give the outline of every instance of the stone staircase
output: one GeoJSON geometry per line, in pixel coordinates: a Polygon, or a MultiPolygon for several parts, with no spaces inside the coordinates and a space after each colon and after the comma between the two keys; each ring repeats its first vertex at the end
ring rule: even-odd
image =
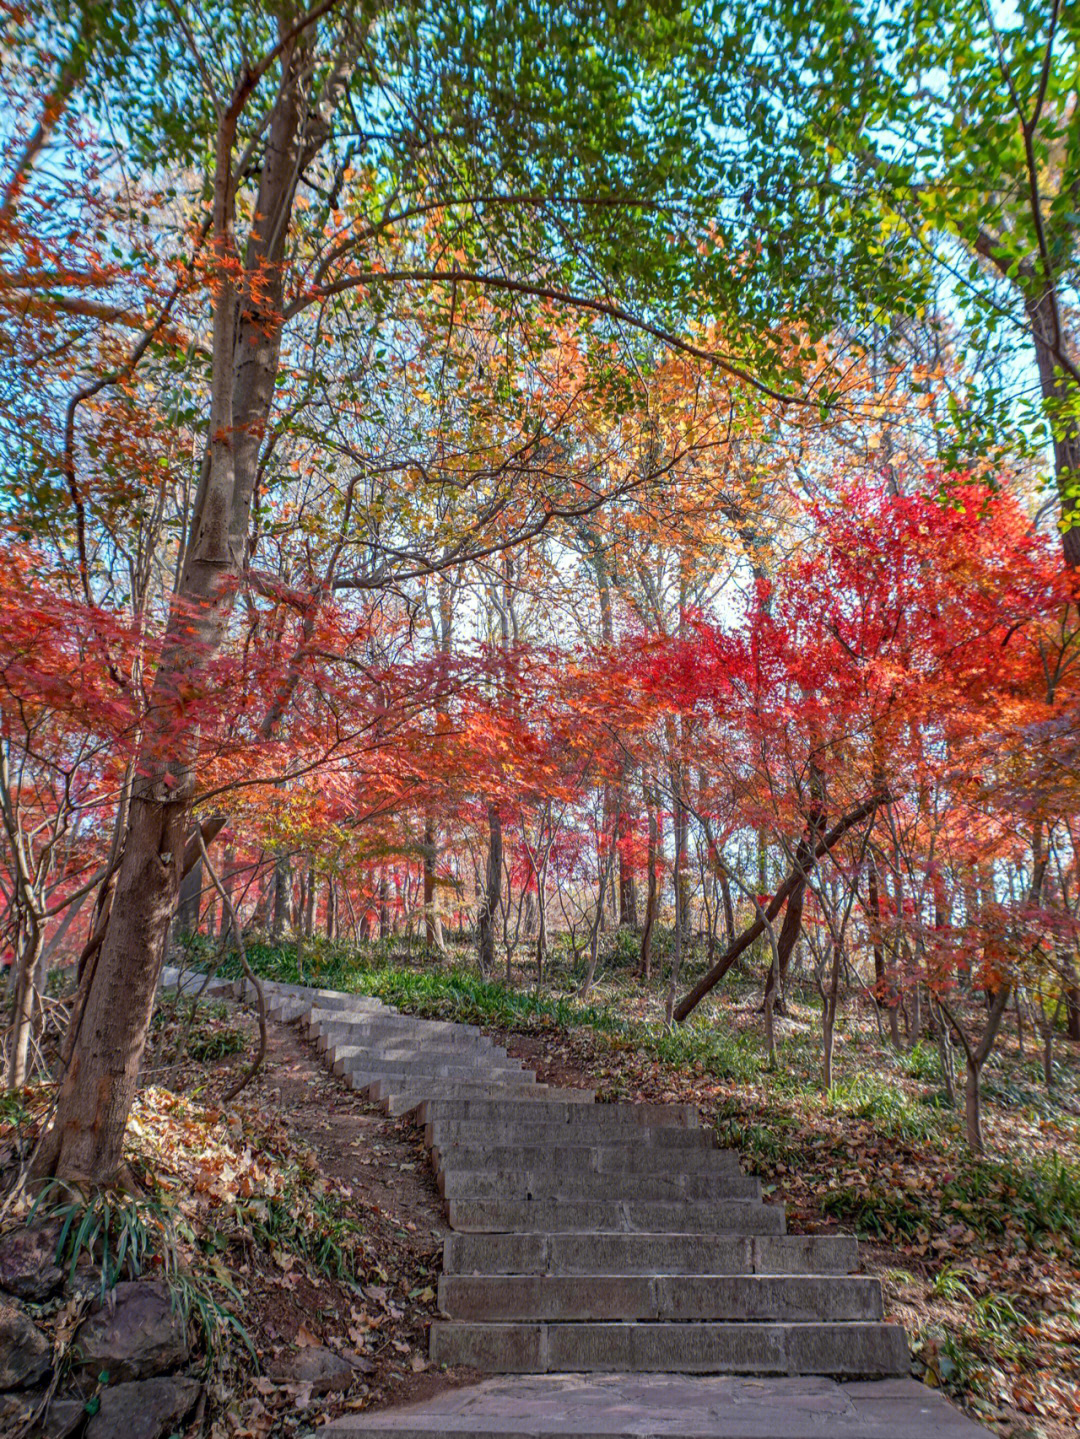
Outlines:
{"type": "MultiPolygon", "coordinates": [[[[742,1174],[735,1152],[723,1150],[689,1105],[597,1104],[591,1091],[549,1088],[473,1026],[408,1018],[375,1000],[286,985],[264,985],[270,1017],[301,1024],[337,1075],[395,1115],[410,1114],[422,1125],[452,1230],[446,1241],[438,1307],[445,1317],[431,1326],[431,1361],[507,1374],[593,1373],[867,1377],[907,1375],[910,1355],[903,1328],[885,1323],[879,1282],[859,1274],[855,1239],[842,1236],[788,1236],[783,1206],[763,1202],[759,1181],[742,1174]]],[[[357,1416],[326,1431],[358,1436],[387,1432],[387,1424],[357,1416]]],[[[450,1431],[421,1425],[399,1430],[419,1438],[450,1431]]],[[[210,993],[239,997],[239,986],[214,981],[210,993]]],[[[166,973],[166,979],[190,991],[197,978],[166,973]]]]}

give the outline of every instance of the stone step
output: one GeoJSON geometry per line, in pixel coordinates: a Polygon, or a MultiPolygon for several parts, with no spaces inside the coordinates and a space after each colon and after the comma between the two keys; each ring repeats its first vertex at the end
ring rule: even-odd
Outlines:
{"type": "Polygon", "coordinates": [[[839,1383],[823,1376],[754,1378],[653,1373],[640,1375],[611,1372],[588,1376],[576,1374],[495,1377],[467,1387],[442,1390],[419,1404],[341,1417],[319,1431],[321,1439],[532,1439],[731,1439],[988,1439],[991,1432],[972,1423],[938,1392],[909,1377],[839,1383]]]}
{"type": "MultiPolygon", "coordinates": [[[[590,1123],[593,1111],[602,1107],[583,1102],[579,1106],[589,1118],[581,1124],[571,1127],[561,1122],[549,1123],[540,1115],[535,1121],[525,1116],[503,1122],[496,1120],[481,1122],[441,1119],[425,1122],[425,1141],[429,1147],[442,1149],[453,1146],[502,1148],[520,1146],[543,1149],[577,1147],[588,1150],[601,1146],[632,1146],[643,1153],[655,1153],[659,1163],[681,1163],[684,1154],[718,1153],[716,1132],[710,1129],[684,1129],[664,1126],[631,1130],[590,1123]]],[[[567,1092],[559,1090],[559,1098],[567,1092]]]]}
{"type": "MultiPolygon", "coordinates": [[[[541,1103],[548,1092],[540,1083],[525,1084],[518,1078],[505,1080],[475,1083],[460,1079],[436,1079],[424,1086],[414,1082],[410,1090],[395,1093],[380,1101],[388,1114],[395,1117],[416,1113],[434,1094],[472,1097],[500,1092],[509,1093],[519,1100],[541,1103]]],[[[350,1083],[350,1077],[346,1075],[346,1082],[350,1083]]]]}
{"type": "Polygon", "coordinates": [[[441,1052],[457,1055],[493,1055],[496,1051],[493,1045],[478,1042],[468,1036],[462,1039],[451,1039],[447,1036],[433,1035],[423,1036],[419,1039],[409,1033],[386,1030],[375,1032],[366,1026],[350,1025],[323,1026],[321,1032],[309,1028],[308,1037],[320,1053],[328,1053],[335,1049],[401,1049],[432,1050],[438,1046],[441,1052]]]}
{"type": "Polygon", "coordinates": [[[736,1175],[740,1173],[737,1154],[733,1151],[703,1147],[674,1150],[639,1144],[632,1138],[617,1138],[588,1144],[552,1143],[490,1146],[458,1144],[431,1144],[431,1158],[437,1172],[444,1169],[490,1172],[513,1170],[524,1172],[546,1171],[554,1175],[594,1174],[612,1177],[635,1174],[664,1175],[692,1173],[697,1174],[736,1175]]]}
{"type": "Polygon", "coordinates": [[[383,1099],[392,1094],[408,1094],[415,1089],[424,1088],[425,1094],[437,1094],[441,1085],[451,1082],[462,1084],[512,1084],[531,1089],[536,1083],[536,1076],[513,1072],[505,1073],[467,1065],[417,1065],[410,1069],[374,1069],[367,1071],[345,1070],[349,1087],[359,1093],[366,1087],[371,1099],[383,1099]]]}
{"type": "Polygon", "coordinates": [[[445,1240],[443,1270],[447,1274],[518,1275],[586,1275],[598,1272],[626,1275],[684,1275],[705,1273],[718,1275],[777,1274],[848,1275],[858,1268],[858,1249],[855,1237],[843,1235],[801,1235],[755,1236],[671,1233],[585,1233],[553,1234],[449,1234],[445,1240]]]}
{"type": "Polygon", "coordinates": [[[437,1040],[418,1042],[411,1038],[383,1037],[367,1039],[359,1035],[344,1041],[320,1037],[317,1046],[321,1052],[337,1056],[347,1052],[375,1058],[400,1059],[424,1058],[432,1055],[445,1056],[449,1059],[466,1058],[485,1058],[522,1068],[522,1061],[510,1059],[504,1050],[488,1044],[460,1044],[437,1040]]]}
{"type": "Polygon", "coordinates": [[[907,1339],[902,1327],[878,1322],[811,1323],[483,1323],[436,1321],[431,1325],[430,1358],[436,1364],[463,1365],[494,1372],[537,1373],[618,1370],[638,1372],[810,1374],[863,1377],[907,1374],[911,1368],[907,1339]]]}
{"type": "Polygon", "coordinates": [[[620,1174],[570,1173],[552,1170],[530,1171],[507,1170],[489,1171],[453,1167],[441,1169],[438,1176],[440,1191],[446,1199],[476,1199],[493,1198],[564,1201],[610,1198],[614,1192],[622,1200],[639,1201],[728,1199],[761,1200],[760,1179],[729,1172],[720,1174],[686,1173],[657,1174],[626,1172],[620,1174]]]}
{"type": "Polygon", "coordinates": [[[534,1073],[498,1063],[454,1061],[444,1062],[437,1057],[429,1061],[419,1060],[408,1062],[393,1060],[382,1063],[375,1058],[351,1058],[335,1059],[331,1067],[333,1073],[340,1076],[362,1075],[394,1081],[398,1088],[407,1088],[411,1079],[426,1080],[433,1077],[490,1079],[494,1082],[517,1081],[531,1088],[536,1082],[534,1073]]]}
{"type": "Polygon", "coordinates": [[[782,1234],[786,1231],[783,1206],[761,1204],[751,1200],[692,1201],[590,1199],[561,1201],[556,1199],[520,1200],[494,1198],[490,1199],[451,1199],[448,1203],[450,1228],[459,1232],[480,1233],[532,1233],[549,1234],[579,1232],[742,1234],[782,1234]]]}
{"type": "MultiPolygon", "coordinates": [[[[355,1022],[371,1028],[373,1032],[402,1033],[413,1033],[419,1038],[425,1037],[446,1036],[485,1038],[477,1026],[442,1021],[418,1019],[390,1010],[383,1012],[373,1012],[369,1015],[360,1014],[355,1022]]],[[[349,1024],[349,1017],[337,1006],[326,1006],[320,1003],[313,1006],[310,1023],[312,1029],[317,1032],[325,1026],[349,1024]]]]}
{"type": "Polygon", "coordinates": [[[224,978],[208,978],[205,972],[197,970],[182,970],[173,966],[163,966],[159,979],[159,987],[175,991],[183,996],[221,999],[235,997],[235,982],[224,978]]]}
{"type": "Polygon", "coordinates": [[[763,1276],[659,1275],[654,1277],[599,1274],[583,1276],[468,1276],[443,1274],[439,1284],[439,1311],[449,1319],[490,1322],[653,1321],[818,1322],[879,1321],[884,1317],[880,1282],[873,1278],[799,1275],[763,1276]]]}
{"type": "MultiPolygon", "coordinates": [[[[602,1104],[579,1100],[576,1096],[592,1093],[584,1090],[561,1090],[544,1112],[544,1122],[550,1125],[565,1125],[575,1130],[587,1126],[609,1130],[667,1127],[696,1130],[701,1123],[696,1107],[688,1105],[654,1105],[602,1104]]],[[[474,1101],[463,1107],[450,1100],[439,1099],[431,1102],[421,1117],[425,1124],[441,1121],[472,1122],[488,1125],[495,1123],[512,1123],[520,1119],[536,1124],[538,1115],[518,1112],[511,1101],[474,1101]]]]}

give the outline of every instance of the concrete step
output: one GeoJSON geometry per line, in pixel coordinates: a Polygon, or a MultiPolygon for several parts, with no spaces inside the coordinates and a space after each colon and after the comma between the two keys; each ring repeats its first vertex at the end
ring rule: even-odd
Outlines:
{"type": "Polygon", "coordinates": [[[509,1170],[489,1171],[453,1167],[441,1169],[438,1176],[440,1190],[446,1199],[473,1199],[494,1198],[565,1201],[609,1198],[616,1193],[621,1200],[691,1200],[722,1199],[761,1200],[761,1180],[737,1172],[720,1174],[684,1173],[656,1174],[625,1172],[620,1174],[570,1173],[552,1170],[528,1171],[509,1170]]]}
{"type": "Polygon", "coordinates": [[[938,1392],[908,1376],[841,1383],[824,1376],[753,1378],[655,1373],[639,1375],[613,1372],[589,1376],[570,1374],[494,1377],[475,1385],[442,1390],[422,1403],[337,1418],[319,1431],[322,1439],[527,1439],[989,1439],[990,1432],[967,1419],[938,1392]]]}
{"type": "Polygon", "coordinates": [[[843,1376],[904,1375],[911,1369],[907,1338],[902,1327],[876,1322],[810,1323],[733,1323],[711,1322],[665,1323],[485,1323],[438,1321],[431,1325],[430,1358],[437,1364],[463,1365],[494,1372],[535,1373],[626,1370],[636,1372],[811,1374],[843,1376]]]}
{"type": "MultiPolygon", "coordinates": [[[[424,1103],[429,1101],[434,1093],[468,1097],[504,1092],[522,1100],[542,1102],[547,1092],[546,1087],[538,1083],[524,1084],[518,1077],[506,1080],[475,1083],[460,1079],[434,1079],[424,1086],[414,1081],[410,1090],[392,1094],[386,1099],[380,1101],[388,1114],[398,1116],[416,1113],[424,1103]]],[[[346,1083],[351,1082],[346,1075],[346,1083]]]]}
{"type": "Polygon", "coordinates": [[[444,1055],[450,1059],[503,1058],[493,1046],[467,1042],[455,1043],[432,1040],[426,1043],[391,1035],[371,1035],[363,1029],[353,1028],[347,1030],[336,1028],[311,1038],[318,1052],[327,1055],[346,1049],[353,1049],[375,1055],[394,1050],[405,1050],[422,1056],[428,1053],[444,1055]]]}
{"type": "Polygon", "coordinates": [[[633,1139],[616,1138],[593,1144],[530,1144],[493,1146],[454,1144],[430,1146],[431,1159],[437,1171],[448,1170],[546,1172],[556,1175],[594,1174],[612,1177],[633,1174],[666,1175],[692,1173],[697,1174],[738,1175],[740,1171],[735,1151],[702,1147],[667,1150],[635,1143],[633,1139]]]}
{"type": "Polygon", "coordinates": [[[443,1274],[439,1284],[439,1311],[449,1319],[490,1322],[581,1321],[672,1321],[797,1322],[881,1321],[883,1310],[880,1282],[869,1277],[660,1275],[655,1277],[593,1274],[586,1276],[468,1276],[443,1274]]]}
{"type": "Polygon", "coordinates": [[[349,1068],[346,1072],[350,1077],[350,1087],[359,1090],[364,1079],[368,1081],[373,1098],[381,1098],[388,1094],[409,1092],[420,1086],[427,1086],[427,1093],[438,1092],[438,1087],[448,1081],[484,1084],[509,1084],[526,1089],[534,1088],[536,1082],[535,1075],[511,1071],[503,1071],[497,1067],[487,1066],[417,1064],[406,1069],[394,1065],[374,1070],[356,1070],[349,1068]]]}
{"type": "MultiPolygon", "coordinates": [[[[416,1019],[391,1010],[383,1012],[372,1012],[368,1015],[361,1013],[355,1022],[370,1026],[373,1032],[408,1033],[421,1037],[453,1037],[462,1038],[469,1036],[475,1039],[485,1038],[477,1026],[460,1024],[446,1021],[416,1019]]],[[[340,1006],[328,1006],[320,1002],[313,1006],[310,1023],[313,1031],[321,1031],[322,1027],[349,1023],[349,1016],[341,1010],[340,1006]]]]}
{"type": "Polygon", "coordinates": [[[783,1206],[762,1204],[749,1200],[700,1201],[600,1200],[521,1200],[493,1198],[489,1199],[451,1199],[448,1203],[450,1229],[464,1233],[530,1233],[549,1234],[579,1232],[742,1234],[782,1234],[786,1231],[783,1206]]]}
{"type": "Polygon", "coordinates": [[[425,1079],[435,1076],[461,1078],[489,1079],[493,1082],[518,1081],[530,1087],[536,1083],[534,1074],[497,1063],[454,1061],[443,1062],[437,1057],[430,1061],[418,1060],[410,1062],[396,1061],[381,1062],[370,1057],[334,1059],[331,1068],[335,1075],[361,1074],[396,1081],[399,1087],[407,1087],[410,1079],[425,1079]]]}
{"type": "Polygon", "coordinates": [[[235,981],[221,978],[208,978],[204,972],[196,970],[181,970],[174,966],[163,966],[159,978],[159,987],[174,991],[184,996],[220,999],[235,997],[235,981]]]}
{"type": "MultiPolygon", "coordinates": [[[[561,1150],[576,1147],[589,1151],[600,1146],[630,1146],[644,1154],[655,1154],[657,1163],[675,1165],[688,1154],[718,1153],[716,1132],[710,1129],[684,1129],[671,1127],[641,1128],[628,1132],[620,1128],[611,1129],[601,1123],[591,1124],[592,1111],[601,1107],[584,1102],[574,1107],[583,1109],[583,1123],[572,1127],[561,1121],[549,1122],[544,1118],[547,1103],[534,1120],[525,1114],[505,1120],[469,1121],[442,1118],[425,1122],[425,1141],[429,1147],[442,1149],[456,1146],[497,1149],[518,1147],[561,1150]]],[[[556,1093],[561,1101],[566,1092],[546,1090],[548,1097],[556,1093]]]]}
{"type": "MultiPolygon", "coordinates": [[[[580,1132],[583,1128],[634,1132],[639,1128],[672,1127],[678,1129],[697,1129],[700,1125],[700,1117],[695,1107],[688,1105],[656,1106],[652,1105],[602,1104],[579,1100],[577,1096],[592,1093],[584,1090],[561,1090],[544,1112],[544,1122],[553,1126],[562,1124],[580,1132]]],[[[463,1108],[449,1100],[431,1101],[421,1117],[425,1124],[441,1121],[474,1122],[486,1125],[526,1120],[531,1123],[539,1122],[536,1113],[520,1113],[507,1101],[476,1101],[463,1108]]]]}
{"type": "Polygon", "coordinates": [[[846,1235],[801,1235],[755,1236],[670,1233],[583,1233],[555,1234],[451,1234],[445,1239],[443,1269],[445,1274],[514,1275],[587,1275],[599,1272],[624,1275],[687,1275],[704,1273],[717,1275],[776,1274],[848,1275],[858,1268],[857,1240],[846,1235]]]}
{"type": "Polygon", "coordinates": [[[488,1044],[461,1044],[435,1040],[420,1042],[411,1039],[387,1038],[365,1039],[361,1034],[344,1041],[320,1037],[317,1046],[322,1052],[329,1054],[353,1053],[383,1059],[403,1059],[424,1058],[432,1055],[444,1056],[448,1059],[465,1058],[486,1058],[523,1068],[521,1061],[508,1059],[506,1051],[488,1044]]]}

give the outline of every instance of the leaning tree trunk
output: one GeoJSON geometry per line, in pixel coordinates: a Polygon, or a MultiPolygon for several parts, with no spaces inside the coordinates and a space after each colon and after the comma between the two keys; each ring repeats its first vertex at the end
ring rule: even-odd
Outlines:
{"type": "Polygon", "coordinates": [[[208,445],[193,509],[190,535],[148,707],[126,835],[107,928],[71,1019],[70,1056],[57,1097],[53,1122],[40,1147],[36,1171],[71,1181],[108,1182],[121,1170],[126,1123],[134,1098],[170,924],[177,905],[184,851],[196,790],[196,735],[176,728],[171,716],[186,711],[186,697],[213,689],[213,665],[222,645],[247,547],[259,456],[272,401],[278,365],[284,288],[284,259],[300,162],[298,141],[308,60],[297,39],[287,38],[280,49],[280,83],[267,120],[265,144],[246,249],[242,255],[235,233],[235,154],[240,118],[261,77],[257,67],[247,68],[217,122],[210,242],[217,268],[212,343],[208,445]]]}

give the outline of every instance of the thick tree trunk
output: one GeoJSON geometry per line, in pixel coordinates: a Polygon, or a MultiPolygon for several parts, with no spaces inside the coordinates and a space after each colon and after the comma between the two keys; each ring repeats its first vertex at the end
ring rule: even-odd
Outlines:
{"type": "Polygon", "coordinates": [[[58,1093],[52,1126],[42,1142],[35,1170],[70,1181],[105,1182],[121,1169],[124,1130],[134,1096],[168,934],[178,899],[184,849],[196,788],[197,735],[173,728],[178,696],[197,693],[212,682],[211,667],[221,648],[247,547],[259,456],[273,397],[278,364],[284,289],[284,259],[300,162],[298,141],[308,64],[301,39],[285,39],[279,56],[280,81],[266,121],[265,141],[245,252],[241,255],[235,232],[235,155],[241,117],[260,79],[257,67],[247,66],[217,118],[209,250],[216,263],[207,453],[193,507],[191,529],[144,724],[139,780],[134,792],[108,927],[72,1021],[71,1056],[58,1093]]]}
{"type": "Polygon", "coordinates": [[[79,1033],[59,1091],[55,1121],[44,1141],[36,1167],[39,1174],[56,1174],[71,1182],[107,1182],[121,1169],[124,1133],[135,1090],[158,983],[165,939],[178,897],[181,859],[190,818],[189,800],[163,801],[144,791],[133,796],[128,832],[105,942],[92,963],[93,973],[82,1009],[73,1017],[79,1033]]]}

